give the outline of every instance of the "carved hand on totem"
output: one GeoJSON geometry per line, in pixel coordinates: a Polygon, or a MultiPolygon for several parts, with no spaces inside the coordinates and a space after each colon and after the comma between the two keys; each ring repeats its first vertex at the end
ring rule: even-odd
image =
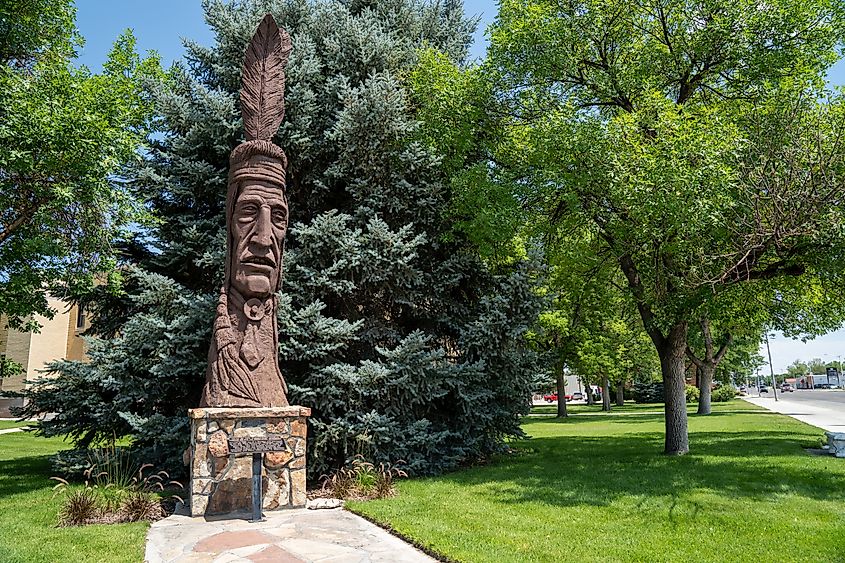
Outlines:
{"type": "Polygon", "coordinates": [[[286,203],[279,187],[273,184],[257,181],[252,181],[240,190],[235,204],[232,225],[233,248],[232,254],[231,283],[240,294],[246,297],[263,298],[278,290],[282,259],[282,249],[287,227],[288,211],[286,203]]]}

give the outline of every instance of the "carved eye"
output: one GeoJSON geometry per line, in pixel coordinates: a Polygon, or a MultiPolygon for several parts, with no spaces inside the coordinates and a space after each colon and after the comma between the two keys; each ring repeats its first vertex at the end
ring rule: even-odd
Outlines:
{"type": "Polygon", "coordinates": [[[257,204],[253,203],[245,203],[239,207],[238,214],[242,220],[249,220],[253,218],[258,212],[259,208],[257,204]]]}
{"type": "Polygon", "coordinates": [[[286,213],[284,209],[280,208],[273,208],[272,213],[272,221],[277,227],[283,228],[286,224],[286,213]]]}

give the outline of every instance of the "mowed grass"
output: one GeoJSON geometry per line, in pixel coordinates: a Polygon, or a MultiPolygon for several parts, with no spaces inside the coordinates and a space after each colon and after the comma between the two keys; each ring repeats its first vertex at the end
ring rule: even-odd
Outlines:
{"type": "MultiPolygon", "coordinates": [[[[662,413],[664,408],[663,404],[640,404],[630,401],[626,401],[625,405],[621,407],[612,402],[611,413],[662,413]]],[[[596,404],[588,405],[583,403],[567,404],[567,413],[580,415],[583,414],[598,414],[602,413],[601,406],[601,401],[596,404]]],[[[553,404],[544,404],[531,407],[531,414],[550,415],[557,415],[557,405],[553,404]]],[[[689,404],[687,409],[692,412],[696,412],[697,404],[689,404]]]]}
{"type": "Polygon", "coordinates": [[[51,476],[47,456],[70,446],[60,439],[44,439],[25,431],[0,435],[0,563],[30,562],[34,563],[63,562],[139,562],[143,560],[144,541],[148,524],[142,523],[61,528],[56,527],[60,498],[53,496],[51,476]]]}
{"type": "Polygon", "coordinates": [[[802,446],[818,446],[822,431],[738,400],[715,405],[712,416],[689,416],[691,454],[679,457],[663,456],[663,416],[639,413],[582,415],[565,420],[537,417],[524,420],[524,428],[533,438],[514,444],[517,454],[495,459],[493,463],[434,478],[401,481],[397,498],[347,505],[353,510],[393,528],[438,553],[460,561],[528,562],[533,561],[635,561],[650,562],[707,561],[798,562],[845,561],[845,459],[809,455],[802,446]]]}
{"type": "Polygon", "coordinates": [[[4,420],[0,420],[0,430],[15,428],[19,428],[23,427],[28,426],[33,423],[25,422],[12,421],[4,420]]]}

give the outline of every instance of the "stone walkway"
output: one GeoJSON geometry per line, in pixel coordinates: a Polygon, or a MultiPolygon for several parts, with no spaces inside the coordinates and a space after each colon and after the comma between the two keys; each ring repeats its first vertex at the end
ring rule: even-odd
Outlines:
{"type": "Polygon", "coordinates": [[[265,513],[266,521],[253,524],[244,519],[191,518],[187,516],[173,515],[152,525],[147,537],[145,561],[149,563],[189,562],[228,563],[238,562],[253,563],[359,563],[394,562],[407,563],[436,561],[408,544],[364,519],[343,509],[319,510],[291,509],[265,513]]]}

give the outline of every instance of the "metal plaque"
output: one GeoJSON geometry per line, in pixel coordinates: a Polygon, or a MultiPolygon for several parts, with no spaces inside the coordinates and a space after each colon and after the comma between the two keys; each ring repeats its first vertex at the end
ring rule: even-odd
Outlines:
{"type": "Polygon", "coordinates": [[[229,452],[234,454],[243,453],[261,453],[283,451],[288,451],[287,444],[283,438],[233,438],[228,440],[229,452]]]}

